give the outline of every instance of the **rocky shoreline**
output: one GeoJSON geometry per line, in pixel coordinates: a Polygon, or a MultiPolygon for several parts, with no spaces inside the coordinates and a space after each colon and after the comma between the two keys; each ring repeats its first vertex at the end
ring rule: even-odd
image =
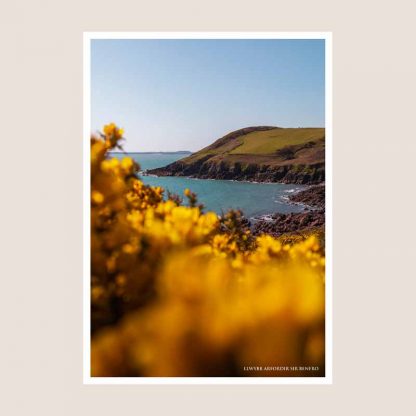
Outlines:
{"type": "Polygon", "coordinates": [[[289,234],[302,235],[307,235],[313,232],[324,234],[325,226],[325,185],[317,185],[295,194],[290,197],[290,201],[295,204],[301,204],[305,206],[305,212],[284,214],[276,213],[270,216],[267,220],[263,219],[257,219],[251,223],[251,230],[254,236],[266,233],[276,237],[289,234]]]}
{"type": "Polygon", "coordinates": [[[187,164],[180,161],[175,162],[165,167],[150,170],[146,173],[161,176],[183,176],[204,179],[216,179],[261,182],[271,182],[312,185],[322,183],[325,179],[325,163],[320,163],[305,165],[291,165],[291,164],[276,166],[251,163],[243,166],[241,163],[228,164],[224,162],[218,163],[214,163],[207,161],[202,158],[195,163],[187,164]]]}
{"type": "Polygon", "coordinates": [[[290,202],[305,205],[310,208],[316,210],[325,210],[325,187],[322,183],[321,185],[313,186],[307,189],[302,191],[295,194],[290,197],[290,202]]]}

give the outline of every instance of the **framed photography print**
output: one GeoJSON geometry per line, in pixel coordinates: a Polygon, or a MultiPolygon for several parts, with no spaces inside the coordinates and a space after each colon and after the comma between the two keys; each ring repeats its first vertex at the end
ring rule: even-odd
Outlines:
{"type": "Polygon", "coordinates": [[[85,32],[84,41],[84,384],[332,384],[332,52],[331,33],[307,32],[85,32]]]}

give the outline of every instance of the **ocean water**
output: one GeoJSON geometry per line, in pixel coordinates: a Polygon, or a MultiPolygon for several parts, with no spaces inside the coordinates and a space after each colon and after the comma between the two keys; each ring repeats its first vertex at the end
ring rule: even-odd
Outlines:
{"type": "MultiPolygon", "coordinates": [[[[231,208],[242,210],[247,218],[264,217],[276,212],[282,213],[299,212],[305,209],[300,205],[290,204],[288,200],[289,195],[307,187],[300,185],[282,184],[256,183],[223,180],[200,179],[181,177],[161,177],[141,175],[142,182],[154,186],[160,186],[173,193],[183,196],[183,191],[187,188],[198,195],[199,202],[204,204],[207,210],[211,210],[221,214],[231,208]]],[[[130,153],[127,155],[140,164],[141,170],[151,169],[164,166],[186,156],[182,153],[130,153]]],[[[113,154],[113,156],[121,158],[125,156],[121,154],[113,154]]]]}

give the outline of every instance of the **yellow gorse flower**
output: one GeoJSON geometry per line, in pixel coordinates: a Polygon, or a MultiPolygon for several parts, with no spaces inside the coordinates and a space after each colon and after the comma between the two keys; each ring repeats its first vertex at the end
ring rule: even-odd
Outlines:
{"type": "Polygon", "coordinates": [[[117,138],[121,138],[123,134],[123,129],[118,128],[114,123],[110,123],[110,124],[104,126],[103,131],[106,137],[110,137],[114,136],[117,138]]]}
{"type": "Polygon", "coordinates": [[[237,213],[232,211],[221,217],[213,212],[204,213],[196,203],[196,195],[187,189],[184,193],[191,206],[184,206],[176,199],[165,199],[163,188],[146,186],[137,176],[138,166],[131,158],[109,158],[108,151],[117,146],[124,132],[113,123],[104,126],[102,138],[91,138],[91,260],[92,376],[255,376],[324,375],[325,260],[322,249],[314,236],[290,245],[268,235],[254,238],[237,213]],[[316,367],[315,372],[282,373],[278,368],[291,365],[316,367]],[[266,373],[260,373],[256,368],[262,366],[277,366],[266,373]]]}

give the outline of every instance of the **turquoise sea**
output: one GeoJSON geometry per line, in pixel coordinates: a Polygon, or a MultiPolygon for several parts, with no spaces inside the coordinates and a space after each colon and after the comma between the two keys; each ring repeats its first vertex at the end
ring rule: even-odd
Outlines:
{"type": "MultiPolygon", "coordinates": [[[[307,187],[301,185],[257,183],[224,180],[199,179],[183,177],[162,177],[139,175],[145,184],[156,186],[160,186],[173,193],[183,196],[183,191],[188,188],[197,194],[199,202],[203,203],[207,210],[212,210],[220,214],[231,208],[242,210],[247,218],[265,216],[277,212],[281,213],[300,212],[304,206],[289,204],[288,198],[291,193],[297,192],[307,187]]],[[[132,157],[140,166],[142,171],[164,166],[186,156],[184,153],[128,153],[127,156],[132,157]]],[[[111,155],[121,158],[127,155],[114,153],[111,155]]]]}

